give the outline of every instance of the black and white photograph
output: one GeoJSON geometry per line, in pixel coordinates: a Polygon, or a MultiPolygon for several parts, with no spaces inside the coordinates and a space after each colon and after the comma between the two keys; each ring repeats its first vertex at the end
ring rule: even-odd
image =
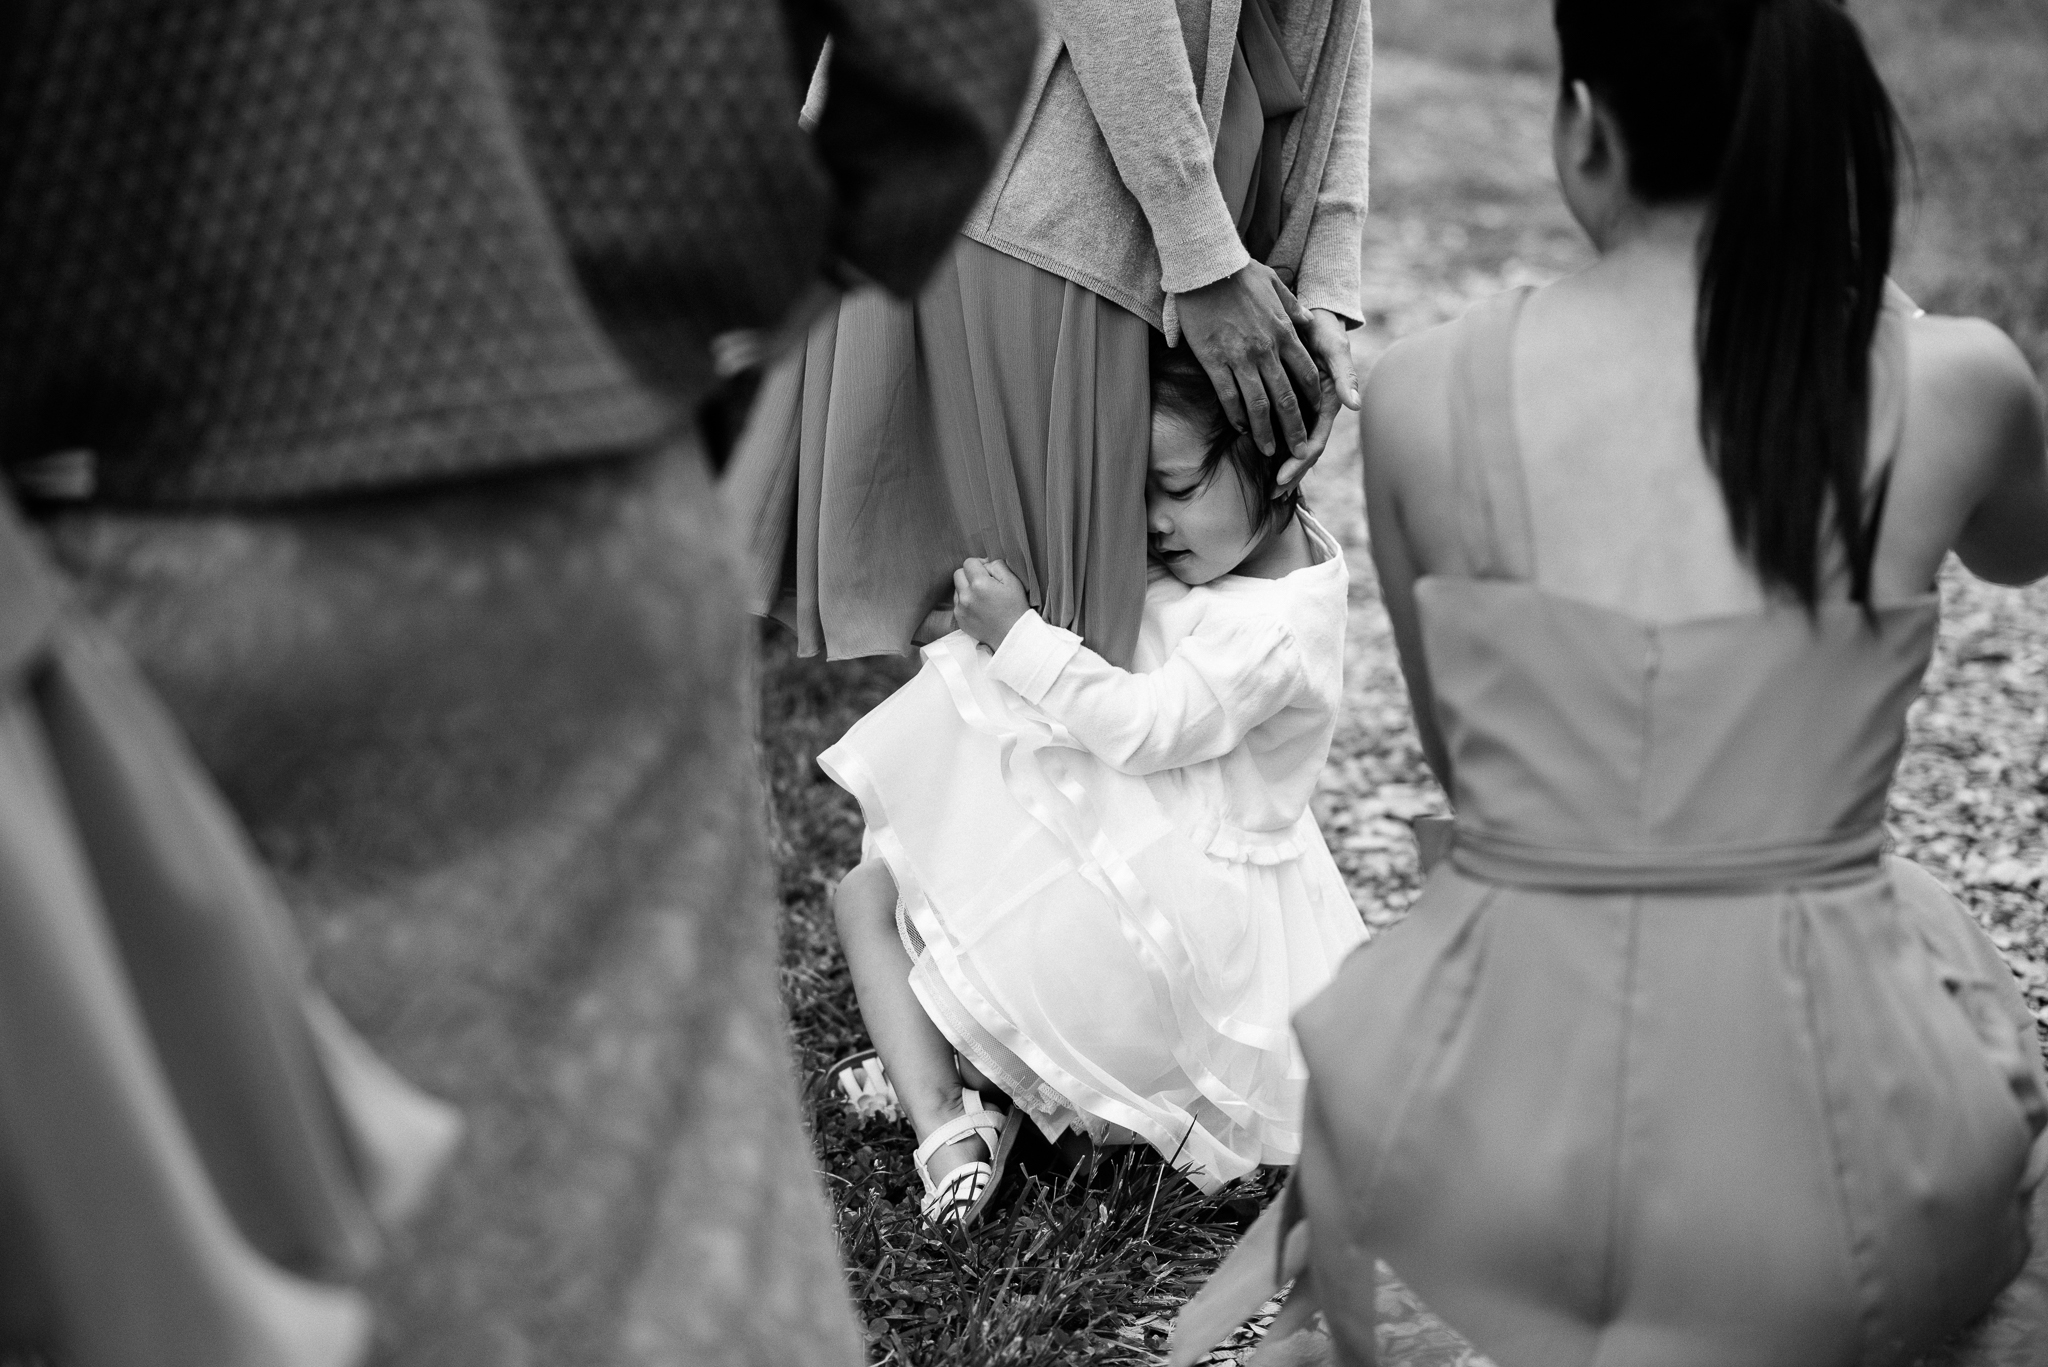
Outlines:
{"type": "Polygon", "coordinates": [[[0,42],[0,1367],[2048,1367],[2048,0],[4,0],[0,42]]]}

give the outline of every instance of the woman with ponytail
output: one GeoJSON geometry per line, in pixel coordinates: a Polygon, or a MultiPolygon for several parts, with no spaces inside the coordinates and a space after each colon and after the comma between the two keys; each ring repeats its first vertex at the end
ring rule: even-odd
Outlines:
{"type": "Polygon", "coordinates": [[[1889,100],[1840,0],[1557,0],[1563,78],[1554,134],[1560,185],[1599,259],[1556,285],[1508,294],[1390,350],[1369,381],[1361,415],[1373,553],[1428,757],[1456,806],[1451,843],[1406,922],[1357,953],[1294,1023],[1312,1074],[1295,1185],[1182,1320],[1180,1361],[1285,1276],[1308,1272],[1276,1334],[1320,1303],[1342,1363],[1372,1362],[1374,1259],[1381,1258],[1500,1367],[1743,1367],[1910,1363],[1960,1334],[1999,1362],[2048,1362],[2048,1229],[2034,1191],[2048,1161],[2048,1102],[2034,1026],[2001,959],[1955,899],[1914,863],[1885,854],[1887,792],[1937,627],[1936,572],[1950,550],[1983,578],[2018,585],[2048,574],[2048,475],[2040,388],[2012,342],[1981,321],[1922,316],[1889,282],[1898,141],[1889,100]]]}

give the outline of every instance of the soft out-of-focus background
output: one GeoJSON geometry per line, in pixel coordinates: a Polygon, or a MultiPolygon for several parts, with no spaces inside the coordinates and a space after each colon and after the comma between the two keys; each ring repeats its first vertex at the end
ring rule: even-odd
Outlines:
{"type": "MultiPolygon", "coordinates": [[[[1897,274],[1909,292],[1931,309],[1985,316],[2015,335],[2039,369],[2048,369],[2048,116],[2048,5],[2041,0],[1850,0],[1908,129],[1917,165],[1919,196],[1902,220],[1904,247],[1897,274]]],[[[1548,4],[1526,0],[1376,0],[1374,11],[1382,48],[1488,75],[1487,85],[1518,109],[1547,96],[1556,69],[1548,4]]],[[[1402,154],[1389,140],[1379,139],[1374,155],[1402,154]]],[[[1375,179],[1377,196],[1408,183],[1375,179]]],[[[1440,171],[1455,179],[1461,168],[1445,163],[1440,171]]],[[[1382,103],[1387,119],[1401,115],[1382,103]]]]}
{"type": "MultiPolygon", "coordinates": [[[[1194,1201],[1147,1155],[1126,1156],[1092,1192],[1037,1192],[970,1242],[944,1243],[918,1231],[908,1131],[814,1105],[812,1126],[840,1213],[842,1241],[875,1363],[1156,1363],[1174,1311],[1234,1235],[1233,1211],[1194,1201]]],[[[1548,135],[1555,80],[1549,5],[1539,0],[1374,0],[1380,51],[1376,76],[1372,215],[1366,235],[1365,327],[1354,338],[1362,367],[1398,335],[1448,319],[1493,290],[1569,271],[1586,250],[1553,191],[1548,135]]],[[[2018,339],[2039,371],[2048,363],[2048,0],[1863,0],[1855,5],[1907,125],[1916,163],[1897,277],[1928,309],[1988,316],[2018,339]]],[[[1893,807],[1898,844],[1963,894],[2028,987],[2032,1006],[2048,1014],[2048,586],[2018,592],[1979,586],[1952,567],[1942,585],[1946,622],[1893,807]]],[[[829,888],[858,858],[856,808],[815,769],[814,755],[912,672],[914,661],[799,662],[784,633],[764,634],[762,740],[774,790],[784,923],[784,989],[806,1075],[864,1040],[830,926],[829,888]]],[[[1368,922],[1396,922],[1417,889],[1407,817],[1443,808],[1415,743],[1365,545],[1355,430],[1347,422],[1309,485],[1314,510],[1348,545],[1353,575],[1347,707],[1316,810],[1368,922]]],[[[1471,1367],[1480,1360],[1391,1280],[1382,1289],[1382,1350],[1387,1363],[1471,1367]]],[[[1217,1359],[1238,1360],[1249,1336],[1217,1359]]]]}

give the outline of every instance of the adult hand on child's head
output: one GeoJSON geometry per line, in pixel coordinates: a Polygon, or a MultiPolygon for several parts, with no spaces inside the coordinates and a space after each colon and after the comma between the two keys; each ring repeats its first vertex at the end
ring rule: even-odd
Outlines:
{"type": "Polygon", "coordinates": [[[1261,450],[1270,456],[1298,452],[1310,435],[1294,389],[1313,390],[1318,386],[1318,366],[1299,335],[1318,326],[1274,270],[1254,260],[1235,273],[1209,285],[1176,296],[1182,335],[1210,378],[1229,419],[1241,431],[1249,430],[1261,450]]]}
{"type": "Polygon", "coordinates": [[[1275,497],[1282,497],[1295,486],[1320,458],[1326,448],[1339,413],[1345,409],[1359,410],[1361,400],[1344,319],[1329,310],[1315,309],[1306,339],[1319,367],[1318,410],[1315,426],[1304,443],[1277,470],[1275,497]]]}
{"type": "Polygon", "coordinates": [[[1030,607],[1021,580],[1000,560],[969,558],[953,575],[955,594],[952,617],[960,628],[991,649],[999,648],[1012,626],[1030,607]]]}

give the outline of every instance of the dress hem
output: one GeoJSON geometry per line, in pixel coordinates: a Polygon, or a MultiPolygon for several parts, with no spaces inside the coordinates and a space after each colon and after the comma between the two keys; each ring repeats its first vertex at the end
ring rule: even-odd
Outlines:
{"type": "MultiPolygon", "coordinates": [[[[1207,1195],[1265,1163],[1291,1163],[1299,1151],[1300,1133],[1283,1130],[1249,1103],[1235,1097],[1205,1068],[1183,1068],[1198,1092],[1228,1116],[1234,1108],[1257,1115],[1258,1154],[1249,1157],[1225,1144],[1174,1102],[1159,1103],[1180,1128],[1171,1132],[1153,1116],[1063,1068],[1028,1039],[970,982],[953,954],[945,927],[926,896],[911,859],[891,825],[877,787],[857,756],[837,745],[818,757],[821,769],[859,801],[875,851],[890,870],[908,917],[926,946],[924,954],[912,967],[911,984],[924,1008],[955,1049],[993,1079],[1014,1077],[1015,1069],[989,1051],[935,994],[941,993],[995,1043],[1033,1073],[1038,1087],[1057,1093],[1071,1111],[1124,1127],[1142,1137],[1162,1154],[1192,1160],[1180,1172],[1207,1195]],[[1236,1104],[1227,1107],[1216,1099],[1198,1072],[1236,1104]]],[[[1058,1118],[1028,1105],[1030,1087],[1014,1098],[1036,1117],[1058,1118]]]]}

